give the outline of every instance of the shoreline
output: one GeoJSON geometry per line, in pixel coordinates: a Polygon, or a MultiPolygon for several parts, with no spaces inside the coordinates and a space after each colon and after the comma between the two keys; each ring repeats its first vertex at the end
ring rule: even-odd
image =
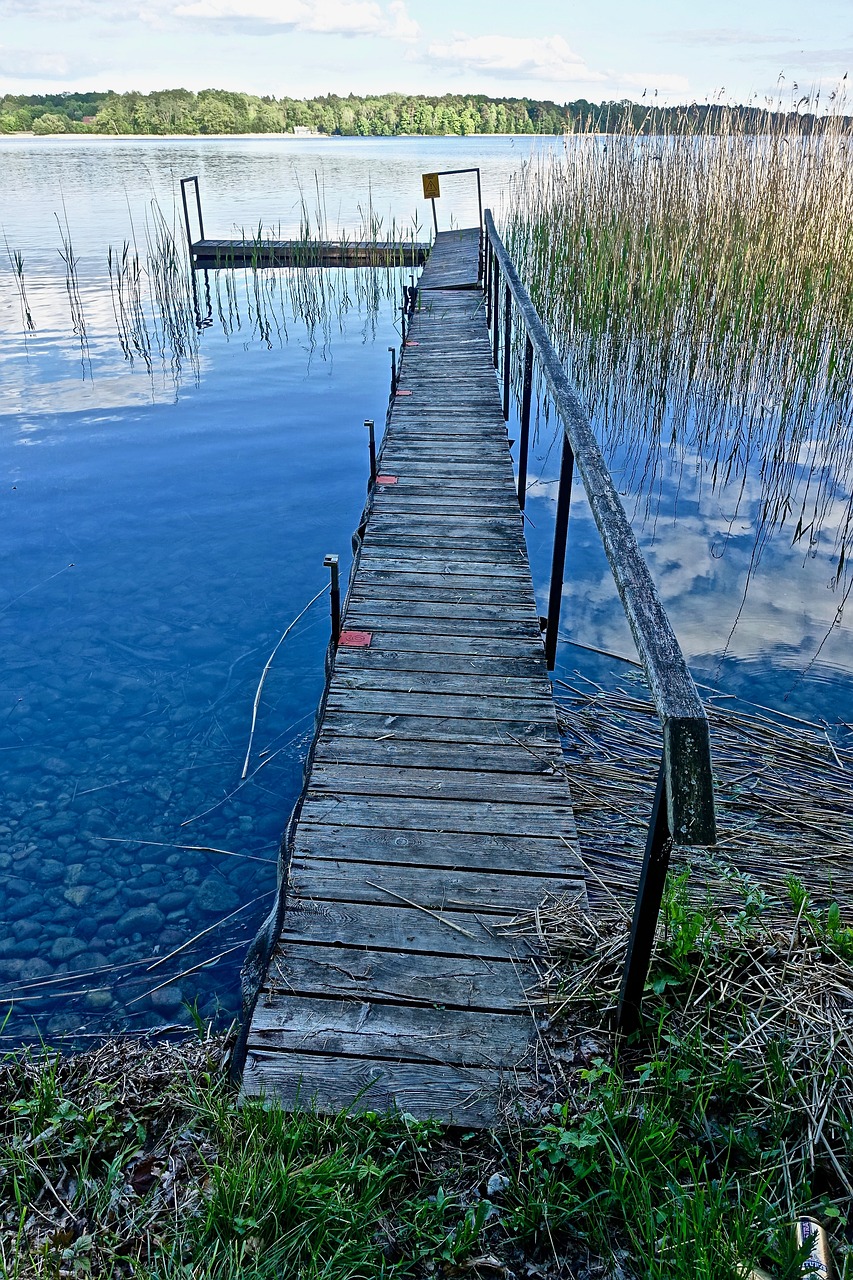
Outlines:
{"type": "Polygon", "coordinates": [[[429,134],[361,135],[316,133],[298,134],[286,132],[199,134],[172,133],[166,134],[135,133],[119,134],[68,131],[46,134],[37,134],[30,130],[0,133],[0,142],[6,138],[49,139],[75,139],[82,138],[112,141],[124,141],[133,139],[148,140],[222,141],[228,139],[254,140],[271,139],[305,142],[323,140],[328,141],[377,142],[398,142],[404,139],[430,139],[441,140],[456,139],[467,141],[473,138],[562,138],[566,134],[533,133],[445,134],[429,134]]]}

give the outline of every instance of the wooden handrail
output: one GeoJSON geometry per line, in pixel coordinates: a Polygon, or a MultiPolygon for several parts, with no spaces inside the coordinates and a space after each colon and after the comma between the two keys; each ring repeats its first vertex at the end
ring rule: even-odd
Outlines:
{"type": "Polygon", "coordinates": [[[668,823],[672,840],[685,845],[709,845],[716,842],[713,782],[707,717],[680,647],[618,495],[587,416],[510,257],[497,232],[491,212],[485,210],[485,227],[490,249],[494,253],[534,351],[568,439],[626,613],[663,730],[663,753],[668,823]]]}

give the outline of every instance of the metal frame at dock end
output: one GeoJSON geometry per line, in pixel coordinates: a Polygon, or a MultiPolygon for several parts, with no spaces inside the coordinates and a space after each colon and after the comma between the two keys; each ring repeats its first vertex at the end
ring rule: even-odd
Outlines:
{"type": "Polygon", "coordinates": [[[199,240],[204,240],[204,233],[200,194],[199,181],[197,175],[180,179],[181,194],[188,248],[191,257],[194,243],[192,237],[189,212],[186,189],[190,184],[194,184],[196,206],[199,228],[199,240]]]}
{"type": "MultiPolygon", "coordinates": [[[[478,266],[478,278],[482,280],[485,268],[484,239],[484,214],[482,200],[481,173],[479,166],[441,171],[434,171],[430,176],[441,177],[472,173],[476,174],[479,222],[478,226],[480,233],[480,250],[478,266]]],[[[435,235],[439,233],[435,197],[431,196],[431,202],[435,235]]]]}
{"type": "MultiPolygon", "coordinates": [[[[561,603],[572,479],[576,463],[635,642],[663,730],[663,750],[620,993],[618,1027],[626,1033],[636,1028],[650,961],[672,844],[711,846],[717,841],[708,721],[685,660],[606,465],[587,416],[510,257],[497,232],[491,212],[485,210],[485,282],[488,318],[493,328],[493,360],[498,368],[500,275],[505,282],[503,361],[503,386],[509,388],[512,331],[511,300],[525,333],[525,359],[522,383],[519,502],[524,507],[533,363],[534,355],[563,425],[564,432],[548,619],[545,642],[549,671],[554,668],[561,603]]],[[[504,410],[508,417],[508,396],[505,389],[504,410]]]]}

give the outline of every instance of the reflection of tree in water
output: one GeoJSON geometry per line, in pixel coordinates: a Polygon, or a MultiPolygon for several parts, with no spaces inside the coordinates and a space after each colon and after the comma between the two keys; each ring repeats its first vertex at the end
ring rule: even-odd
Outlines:
{"type": "Polygon", "coordinates": [[[615,137],[569,136],[564,156],[526,167],[515,185],[505,223],[507,243],[613,459],[618,459],[647,519],[656,516],[662,478],[691,467],[731,500],[730,525],[741,519],[747,500],[755,533],[751,577],[770,537],[784,530],[805,555],[831,554],[840,613],[853,588],[849,566],[853,529],[853,122],[844,116],[767,118],[763,135],[746,135],[735,114],[723,115],[717,136],[676,133],[644,140],[629,130],[615,137]]]}

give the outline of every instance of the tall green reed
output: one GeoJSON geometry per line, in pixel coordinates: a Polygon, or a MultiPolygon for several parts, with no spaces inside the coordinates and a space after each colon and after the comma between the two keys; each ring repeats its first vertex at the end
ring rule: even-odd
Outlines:
{"type": "Polygon", "coordinates": [[[822,536],[834,540],[834,583],[844,602],[853,584],[847,571],[853,531],[853,124],[834,103],[832,112],[818,119],[768,110],[758,133],[751,132],[736,109],[719,111],[704,133],[691,127],[688,111],[663,134],[627,125],[614,135],[567,135],[562,156],[530,161],[513,183],[503,221],[508,247],[592,415],[602,426],[608,448],[626,452],[640,488],[664,455],[699,464],[715,485],[736,483],[744,494],[748,476],[758,476],[761,495],[754,562],[773,531],[784,526],[807,553],[815,550],[822,536]]]}

